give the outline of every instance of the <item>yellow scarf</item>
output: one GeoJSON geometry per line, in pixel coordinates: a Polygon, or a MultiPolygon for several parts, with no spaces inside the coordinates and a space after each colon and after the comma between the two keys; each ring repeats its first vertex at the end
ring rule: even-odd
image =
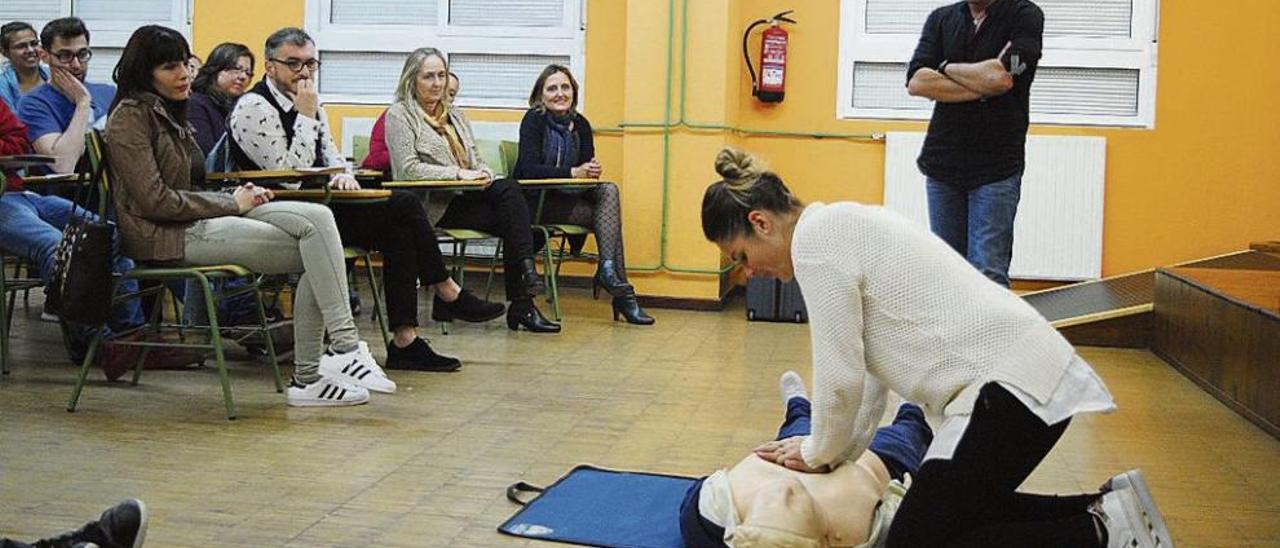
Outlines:
{"type": "Polygon", "coordinates": [[[424,120],[439,134],[446,139],[456,163],[461,169],[472,169],[470,158],[466,148],[463,144],[461,139],[449,116],[449,110],[441,100],[436,106],[435,112],[428,112],[420,107],[423,113],[424,120]]]}

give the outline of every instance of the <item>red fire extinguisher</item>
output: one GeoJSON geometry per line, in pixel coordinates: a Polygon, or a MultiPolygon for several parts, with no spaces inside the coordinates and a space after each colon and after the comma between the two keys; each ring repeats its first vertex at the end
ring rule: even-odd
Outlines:
{"type": "Polygon", "coordinates": [[[781,102],[785,95],[785,89],[788,37],[789,33],[782,27],[781,23],[797,23],[788,17],[794,10],[788,10],[777,14],[769,19],[760,19],[750,24],[744,33],[743,40],[743,55],[752,78],[752,93],[760,102],[771,103],[781,102]],[[748,52],[748,42],[751,33],[757,26],[769,24],[762,34],[760,61],[760,74],[758,80],[748,52]]]}

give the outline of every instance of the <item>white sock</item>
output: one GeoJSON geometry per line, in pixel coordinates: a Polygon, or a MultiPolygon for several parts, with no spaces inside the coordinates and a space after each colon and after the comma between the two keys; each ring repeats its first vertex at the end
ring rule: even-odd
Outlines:
{"type": "Polygon", "coordinates": [[[807,398],[807,396],[804,379],[797,373],[793,371],[787,371],[779,378],[779,385],[784,407],[793,397],[798,397],[807,398]]]}

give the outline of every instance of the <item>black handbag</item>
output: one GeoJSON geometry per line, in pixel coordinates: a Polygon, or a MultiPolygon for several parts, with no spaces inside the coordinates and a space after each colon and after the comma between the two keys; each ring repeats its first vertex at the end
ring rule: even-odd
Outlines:
{"type": "Polygon", "coordinates": [[[113,286],[112,264],[114,225],[98,218],[87,218],[76,214],[77,205],[73,205],[71,218],[63,229],[63,235],[55,255],[55,267],[51,282],[46,289],[46,307],[66,321],[93,326],[101,326],[106,322],[110,314],[113,286]]]}

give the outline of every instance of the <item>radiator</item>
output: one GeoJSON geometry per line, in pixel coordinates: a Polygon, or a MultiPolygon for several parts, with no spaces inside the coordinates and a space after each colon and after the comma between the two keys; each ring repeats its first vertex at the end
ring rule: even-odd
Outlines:
{"type": "MultiPolygon", "coordinates": [[[[1022,184],[1022,194],[1015,223],[1013,255],[1010,270],[1010,278],[1039,280],[1079,280],[1099,278],[1101,266],[1106,139],[1096,137],[1028,136],[1026,168],[1022,184]]],[[[885,206],[928,228],[928,215],[925,179],[915,164],[924,140],[924,133],[891,132],[887,134],[884,199],[885,206]]]]}

